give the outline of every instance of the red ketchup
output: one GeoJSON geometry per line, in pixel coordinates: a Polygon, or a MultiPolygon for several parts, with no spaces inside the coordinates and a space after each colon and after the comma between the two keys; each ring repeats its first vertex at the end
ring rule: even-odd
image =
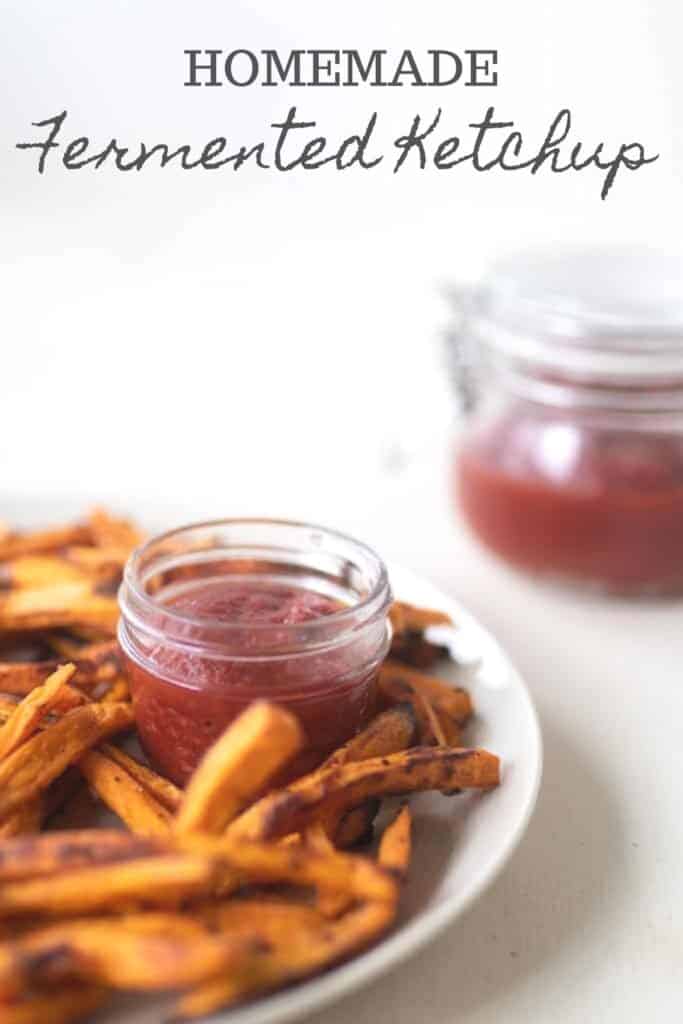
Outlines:
{"type": "Polygon", "coordinates": [[[475,533],[495,552],[519,568],[593,584],[620,593],[671,593],[683,590],[683,435],[665,429],[646,431],[601,423],[599,419],[520,403],[468,435],[457,456],[457,488],[461,506],[475,533]]]}
{"type": "Polygon", "coordinates": [[[227,575],[176,584],[155,597],[158,607],[179,615],[188,619],[181,641],[165,642],[163,635],[144,650],[144,659],[133,657],[124,645],[138,731],[146,752],[164,774],[180,785],[185,783],[206,749],[235,717],[255,699],[270,699],[296,713],[308,737],[307,751],[291,768],[291,774],[311,768],[368,722],[374,711],[376,658],[367,656],[360,640],[322,648],[306,647],[306,625],[345,610],[343,602],[302,586],[266,580],[257,575],[227,575]],[[223,623],[230,627],[230,642],[223,651],[203,646],[210,631],[223,623]]]}

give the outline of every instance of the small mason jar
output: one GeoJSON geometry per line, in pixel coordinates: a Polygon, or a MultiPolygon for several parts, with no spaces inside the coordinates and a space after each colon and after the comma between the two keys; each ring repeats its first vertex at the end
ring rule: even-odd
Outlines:
{"type": "Polygon", "coordinates": [[[520,256],[500,264],[481,285],[459,301],[449,340],[457,392],[466,411],[455,458],[455,486],[459,505],[474,533],[496,554],[521,569],[622,594],[674,594],[683,592],[683,256],[646,249],[577,249],[520,256]]]}
{"type": "Polygon", "coordinates": [[[342,534],[308,524],[271,520],[244,519],[211,522],[180,528],[150,540],[133,554],[127,565],[119,597],[121,612],[119,639],[127,669],[140,739],[152,762],[179,785],[185,783],[208,746],[241,711],[255,699],[270,699],[292,711],[300,719],[308,741],[306,752],[291,770],[304,770],[316,764],[365,725],[374,714],[376,673],[388,650],[390,635],[387,614],[392,599],[386,567],[370,548],[342,534]]]}

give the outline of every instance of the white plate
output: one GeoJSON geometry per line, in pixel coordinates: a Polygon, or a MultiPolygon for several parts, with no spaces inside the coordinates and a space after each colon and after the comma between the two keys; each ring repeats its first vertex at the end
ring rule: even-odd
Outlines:
{"type": "MultiPolygon", "coordinates": [[[[471,662],[464,681],[472,695],[478,716],[468,730],[467,743],[488,748],[502,758],[502,784],[488,794],[468,794],[447,798],[437,793],[421,794],[410,800],[415,819],[413,864],[403,897],[400,919],[391,934],[369,951],[319,977],[243,1007],[212,1016],[210,1021],[237,1024],[273,1024],[305,1015],[370,982],[424,946],[457,917],[491,884],[514,850],[526,828],[536,801],[542,770],[542,745],[536,712],[525,684],[497,642],[459,603],[414,574],[396,565],[389,567],[394,595],[411,603],[444,610],[458,625],[456,632],[446,631],[459,658],[471,662]]],[[[158,1024],[169,1005],[133,997],[117,1004],[117,1008],[96,1018],[104,1024],[158,1024]]],[[[31,515],[21,502],[0,514],[10,522],[36,522],[35,505],[31,515]]],[[[41,507],[39,518],[45,522],[63,519],[65,510],[55,503],[54,516],[41,507]]],[[[464,677],[461,669],[439,669],[439,674],[457,681],[464,677]]]]}

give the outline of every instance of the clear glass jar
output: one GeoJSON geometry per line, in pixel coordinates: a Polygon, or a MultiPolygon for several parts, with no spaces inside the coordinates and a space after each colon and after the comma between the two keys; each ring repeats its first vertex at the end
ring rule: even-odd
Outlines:
{"type": "Polygon", "coordinates": [[[275,701],[297,715],[309,739],[306,756],[292,770],[310,768],[366,724],[375,711],[375,676],[389,646],[388,611],[392,596],[384,564],[372,550],[347,536],[309,524],[270,520],[226,520],[183,527],[155,538],[136,551],[127,564],[119,597],[121,612],[119,639],[128,671],[140,739],[151,760],[170,778],[183,785],[207,747],[253,699],[263,698],[275,701]]]}
{"type": "Polygon", "coordinates": [[[459,318],[450,335],[456,383],[467,412],[455,459],[455,484],[459,505],[474,533],[494,552],[519,568],[624,594],[669,594],[683,592],[683,255],[643,249],[587,249],[519,256],[498,266],[488,279],[459,304],[459,318]]]}

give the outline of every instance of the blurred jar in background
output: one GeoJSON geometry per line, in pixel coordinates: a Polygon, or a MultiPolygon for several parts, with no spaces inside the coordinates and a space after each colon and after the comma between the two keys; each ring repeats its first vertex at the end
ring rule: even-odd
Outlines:
{"type": "Polygon", "coordinates": [[[494,553],[523,569],[626,594],[683,594],[683,256],[644,249],[591,249],[521,255],[498,266],[483,283],[460,302],[449,339],[457,389],[467,413],[455,460],[455,486],[460,507],[474,532],[494,553]]]}

